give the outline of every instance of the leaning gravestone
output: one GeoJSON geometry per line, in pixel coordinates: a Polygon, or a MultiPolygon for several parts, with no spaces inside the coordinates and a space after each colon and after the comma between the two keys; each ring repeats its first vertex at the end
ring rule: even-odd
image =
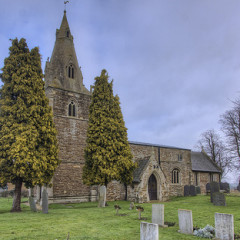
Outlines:
{"type": "Polygon", "coordinates": [[[140,240],[159,240],[159,229],[157,224],[149,223],[145,222],[141,222],[140,227],[140,240]]]}
{"type": "Polygon", "coordinates": [[[216,239],[225,240],[234,240],[234,224],[233,215],[229,214],[217,213],[215,213],[215,235],[216,239]]]}
{"type": "Polygon", "coordinates": [[[229,183],[225,182],[220,182],[220,190],[222,190],[226,192],[226,193],[230,193],[230,188],[229,183]]]}
{"type": "Polygon", "coordinates": [[[195,188],[196,190],[196,194],[201,194],[201,190],[200,186],[196,186],[195,188]]]}
{"type": "Polygon", "coordinates": [[[188,234],[192,234],[193,232],[193,227],[192,212],[193,211],[189,210],[178,209],[179,228],[179,232],[181,233],[188,234]]]}
{"type": "Polygon", "coordinates": [[[31,196],[29,196],[29,204],[31,211],[36,212],[37,210],[35,201],[33,197],[31,196]]]}
{"type": "Polygon", "coordinates": [[[99,191],[99,202],[98,207],[105,207],[106,203],[106,187],[104,186],[100,186],[99,191]]]}
{"type": "Polygon", "coordinates": [[[218,192],[220,191],[220,187],[218,182],[211,182],[210,185],[210,190],[211,198],[211,202],[213,202],[213,196],[212,198],[213,193],[218,192]]]}
{"type": "Polygon", "coordinates": [[[194,185],[190,185],[190,191],[189,189],[190,196],[196,196],[196,189],[194,185]]]}
{"type": "Polygon", "coordinates": [[[133,201],[132,203],[131,201],[130,205],[129,210],[133,210],[135,206],[133,201]]]}
{"type": "Polygon", "coordinates": [[[46,214],[48,213],[48,194],[46,189],[45,186],[42,192],[42,212],[46,214]]]}
{"type": "Polygon", "coordinates": [[[184,196],[189,196],[190,186],[189,185],[185,185],[184,188],[184,196]]]}
{"type": "Polygon", "coordinates": [[[217,206],[226,206],[226,201],[224,193],[216,192],[212,194],[213,202],[214,205],[217,206]]]}
{"type": "Polygon", "coordinates": [[[164,222],[164,204],[152,204],[152,223],[157,224],[160,226],[165,227],[164,222]]]}

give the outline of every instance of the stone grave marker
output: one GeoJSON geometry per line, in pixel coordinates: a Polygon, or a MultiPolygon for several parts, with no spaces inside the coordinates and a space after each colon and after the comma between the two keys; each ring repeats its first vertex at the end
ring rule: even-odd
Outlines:
{"type": "Polygon", "coordinates": [[[237,190],[240,191],[240,182],[237,187],[237,190]]]}
{"type": "Polygon", "coordinates": [[[195,189],[196,187],[196,194],[201,194],[201,190],[200,186],[196,186],[195,189]]]}
{"type": "Polygon", "coordinates": [[[34,198],[31,196],[29,196],[29,204],[31,211],[36,212],[37,212],[36,204],[34,198]]]}
{"type": "Polygon", "coordinates": [[[106,187],[104,186],[100,186],[99,191],[99,202],[98,207],[105,207],[106,203],[106,187]]]}
{"type": "Polygon", "coordinates": [[[224,240],[234,240],[234,224],[233,215],[229,214],[217,213],[215,213],[215,236],[217,239],[224,240]]]}
{"type": "Polygon", "coordinates": [[[42,193],[42,212],[45,214],[49,213],[48,212],[48,195],[47,190],[44,186],[42,193]]]}
{"type": "Polygon", "coordinates": [[[213,202],[214,205],[217,206],[226,206],[226,201],[224,193],[216,192],[212,194],[213,202]]]}
{"type": "Polygon", "coordinates": [[[140,227],[140,240],[159,240],[159,231],[158,224],[143,222],[141,222],[140,227]]]}
{"type": "Polygon", "coordinates": [[[190,196],[196,196],[196,189],[194,185],[190,185],[190,191],[189,189],[190,196]]]}
{"type": "Polygon", "coordinates": [[[210,192],[210,183],[207,183],[206,186],[206,193],[209,194],[210,192]]]}
{"type": "Polygon", "coordinates": [[[189,196],[190,186],[189,185],[185,185],[184,188],[184,196],[189,196]]]}
{"type": "Polygon", "coordinates": [[[188,234],[193,234],[193,228],[192,211],[190,210],[178,209],[179,228],[179,232],[181,233],[188,234]]]}
{"type": "Polygon", "coordinates": [[[222,190],[227,193],[230,193],[230,187],[229,183],[225,182],[220,182],[220,190],[222,190]]]}
{"type": "Polygon", "coordinates": [[[152,204],[152,223],[157,224],[162,227],[166,227],[166,225],[164,225],[164,204],[152,204]]]}
{"type": "Polygon", "coordinates": [[[131,201],[130,205],[129,210],[133,210],[135,206],[133,201],[132,203],[131,201]]]}
{"type": "Polygon", "coordinates": [[[211,198],[211,202],[213,202],[213,195],[212,197],[213,193],[218,192],[220,191],[220,187],[218,182],[211,182],[210,185],[210,190],[211,198]]]}

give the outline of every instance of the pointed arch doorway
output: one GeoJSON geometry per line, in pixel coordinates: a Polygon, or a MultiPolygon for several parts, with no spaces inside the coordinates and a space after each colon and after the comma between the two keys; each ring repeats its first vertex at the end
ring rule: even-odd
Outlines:
{"type": "Polygon", "coordinates": [[[154,175],[153,173],[149,178],[148,183],[148,190],[149,198],[150,202],[152,200],[157,200],[157,180],[155,176],[154,175]]]}

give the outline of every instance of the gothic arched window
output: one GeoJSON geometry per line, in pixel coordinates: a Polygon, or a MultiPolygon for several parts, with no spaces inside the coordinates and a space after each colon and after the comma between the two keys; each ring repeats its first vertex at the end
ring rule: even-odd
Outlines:
{"type": "Polygon", "coordinates": [[[68,66],[68,77],[70,78],[74,78],[74,68],[72,64],[68,66]]]}
{"type": "Polygon", "coordinates": [[[68,106],[68,115],[71,116],[75,117],[76,115],[76,109],[75,105],[73,101],[71,101],[71,102],[68,106]]]}
{"type": "Polygon", "coordinates": [[[179,184],[180,182],[180,171],[179,170],[175,168],[175,169],[172,170],[172,183],[175,184],[179,184]]]}

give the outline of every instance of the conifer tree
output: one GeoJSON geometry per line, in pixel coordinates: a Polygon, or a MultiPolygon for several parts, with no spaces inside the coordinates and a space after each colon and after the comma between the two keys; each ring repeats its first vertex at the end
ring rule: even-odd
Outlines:
{"type": "Polygon", "coordinates": [[[20,202],[21,204],[21,192],[22,184],[25,183],[26,187],[32,187],[36,185],[48,184],[50,182],[54,172],[59,163],[57,142],[56,131],[53,121],[53,115],[44,91],[44,86],[40,55],[38,47],[35,47],[30,52],[25,39],[14,39],[10,48],[10,56],[5,59],[1,77],[3,85],[0,91],[0,184],[11,183],[15,184],[15,190],[12,211],[21,211],[20,202]]]}
{"type": "Polygon", "coordinates": [[[93,185],[97,184],[106,186],[113,180],[118,180],[124,183],[129,184],[132,180],[132,175],[135,165],[132,161],[132,156],[128,142],[127,135],[127,130],[124,123],[118,96],[113,97],[112,82],[108,83],[108,75],[106,70],[102,70],[100,77],[96,77],[95,80],[94,90],[92,96],[92,100],[89,111],[89,123],[87,133],[87,145],[85,149],[85,165],[83,171],[83,175],[84,183],[88,185],[93,185]]]}

